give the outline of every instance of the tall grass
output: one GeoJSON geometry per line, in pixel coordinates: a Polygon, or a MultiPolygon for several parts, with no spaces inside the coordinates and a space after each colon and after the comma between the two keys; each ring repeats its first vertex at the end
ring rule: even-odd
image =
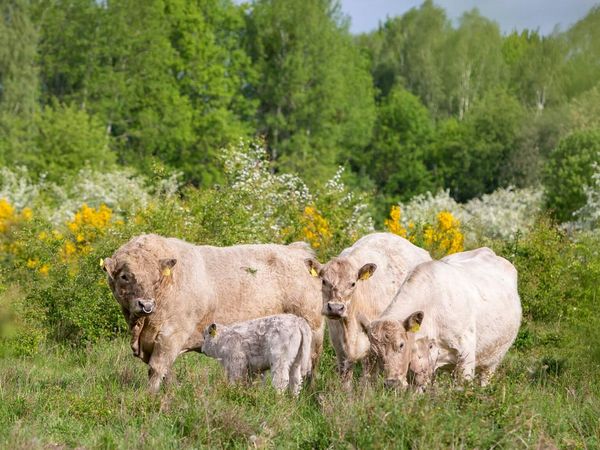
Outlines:
{"type": "Polygon", "coordinates": [[[553,340],[544,341],[543,337],[556,331],[544,328],[531,331],[537,340],[536,345],[523,350],[512,349],[490,387],[457,389],[450,374],[440,374],[432,390],[422,394],[384,390],[380,379],[371,387],[362,387],[358,381],[350,394],[343,390],[333,369],[333,354],[327,346],[315,384],[304,389],[299,399],[277,393],[260,381],[249,387],[227,385],[222,369],[212,360],[197,354],[183,355],[175,364],[177,381],[155,397],[146,392],[146,365],[132,357],[125,339],[103,341],[85,348],[58,346],[28,358],[5,358],[0,361],[0,448],[166,448],[328,448],[552,448],[597,448],[600,444],[600,378],[584,370],[579,355],[570,354],[553,340]]]}

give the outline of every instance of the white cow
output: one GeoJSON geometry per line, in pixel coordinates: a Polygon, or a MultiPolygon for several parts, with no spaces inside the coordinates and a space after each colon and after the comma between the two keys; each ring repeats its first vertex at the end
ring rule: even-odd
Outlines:
{"type": "Polygon", "coordinates": [[[303,378],[311,373],[311,361],[312,331],[304,318],[289,314],[280,314],[238,323],[228,326],[213,323],[205,329],[202,352],[208,356],[217,358],[225,369],[230,382],[248,380],[249,377],[267,370],[271,371],[273,385],[279,392],[289,388],[293,395],[299,395],[303,378]]]}
{"type": "MultiPolygon", "coordinates": [[[[337,357],[338,370],[345,386],[349,389],[354,364],[364,359],[368,364],[369,340],[361,325],[361,320],[375,320],[391,302],[405,278],[415,266],[425,261],[432,261],[429,253],[401,237],[391,233],[372,233],[361,238],[350,247],[343,250],[339,255],[322,266],[314,259],[307,259],[307,266],[312,276],[321,278],[323,303],[322,312],[328,320],[330,338],[337,357]]],[[[369,373],[368,368],[364,368],[363,373],[369,373]]]]}
{"type": "Polygon", "coordinates": [[[517,272],[513,265],[486,248],[450,255],[438,261],[426,262],[416,267],[403,284],[392,302],[378,319],[370,323],[362,323],[368,332],[372,350],[384,372],[387,386],[407,385],[406,376],[416,339],[427,338],[434,344],[433,350],[436,354],[435,369],[447,365],[455,366],[457,376],[462,380],[471,380],[478,372],[482,386],[487,383],[516,337],[521,321],[521,306],[517,288],[517,272]]]}

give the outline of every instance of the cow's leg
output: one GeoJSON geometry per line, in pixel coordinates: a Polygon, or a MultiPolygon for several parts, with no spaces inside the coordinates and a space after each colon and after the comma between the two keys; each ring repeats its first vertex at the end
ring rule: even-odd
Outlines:
{"type": "Polygon", "coordinates": [[[459,381],[464,382],[470,382],[474,379],[476,363],[475,352],[475,347],[473,346],[472,348],[459,354],[458,362],[456,368],[456,375],[459,381]]]}
{"type": "Polygon", "coordinates": [[[344,358],[342,361],[338,360],[338,371],[340,375],[342,383],[342,387],[346,390],[351,390],[352,388],[353,373],[354,367],[354,363],[344,358]]]}
{"type": "Polygon", "coordinates": [[[149,365],[149,390],[154,393],[158,393],[162,383],[167,377],[175,360],[184,344],[187,339],[182,335],[172,335],[167,338],[162,337],[159,335],[148,363],[149,365]]]}
{"type": "Polygon", "coordinates": [[[479,381],[481,386],[484,387],[488,385],[492,377],[496,370],[498,363],[499,362],[497,362],[486,366],[485,366],[480,369],[479,376],[479,381]]]}
{"type": "Polygon", "coordinates": [[[314,378],[312,374],[318,370],[318,366],[323,349],[325,323],[323,320],[319,328],[315,330],[312,330],[312,369],[310,377],[312,383],[313,378],[314,378]]]}
{"type": "Polygon", "coordinates": [[[361,386],[365,387],[370,384],[376,369],[377,363],[376,359],[373,355],[369,354],[362,360],[362,367],[361,386]]]}
{"type": "Polygon", "coordinates": [[[302,385],[302,371],[301,358],[296,358],[290,369],[289,384],[289,388],[291,392],[294,396],[298,396],[300,392],[302,385]]]}
{"type": "Polygon", "coordinates": [[[277,391],[282,392],[288,388],[290,380],[290,367],[291,365],[289,361],[280,360],[271,366],[272,384],[277,391]]]}

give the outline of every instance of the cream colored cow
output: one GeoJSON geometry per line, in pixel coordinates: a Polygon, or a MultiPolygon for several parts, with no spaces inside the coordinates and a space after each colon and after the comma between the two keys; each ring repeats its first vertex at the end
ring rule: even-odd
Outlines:
{"type": "Polygon", "coordinates": [[[132,336],[132,351],[149,365],[149,386],[152,391],[158,391],[178,355],[188,351],[201,351],[204,328],[214,322],[226,324],[282,313],[290,313],[304,318],[312,329],[313,363],[322,350],[324,323],[321,313],[321,282],[306,272],[305,259],[313,257],[313,253],[304,242],[286,245],[241,245],[229,247],[197,246],[177,239],[150,234],[135,237],[116,251],[113,256],[104,260],[103,266],[107,273],[109,285],[129,324],[132,336]]]}
{"type": "Polygon", "coordinates": [[[431,260],[429,253],[397,235],[389,233],[373,233],[362,238],[324,265],[320,265],[315,259],[307,260],[308,271],[321,280],[322,286],[322,314],[327,317],[331,341],[336,353],[338,370],[346,387],[350,386],[354,364],[367,356],[369,349],[369,340],[358,319],[370,321],[377,318],[390,303],[407,275],[418,264],[431,260]]]}
{"type": "Polygon", "coordinates": [[[416,267],[403,284],[393,301],[378,319],[368,324],[364,324],[368,331],[372,351],[384,373],[387,385],[393,387],[407,385],[406,377],[412,353],[417,339],[426,338],[433,342],[436,355],[434,369],[444,366],[454,367],[459,380],[470,381],[478,373],[482,386],[487,383],[515,339],[521,322],[521,305],[517,289],[517,272],[513,265],[486,247],[475,250],[451,255],[437,261],[426,262],[416,267]]]}

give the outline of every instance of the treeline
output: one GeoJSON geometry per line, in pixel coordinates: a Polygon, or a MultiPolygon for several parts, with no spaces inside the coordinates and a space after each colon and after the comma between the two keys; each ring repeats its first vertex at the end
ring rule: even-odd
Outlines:
{"type": "Polygon", "coordinates": [[[0,164],[28,166],[31,172],[56,182],[66,179],[86,165],[104,171],[123,164],[147,173],[161,168],[182,171],[187,181],[202,187],[222,180],[218,156],[220,149],[244,136],[264,137],[274,170],[296,172],[311,182],[332,175],[339,164],[349,167],[347,183],[375,193],[381,206],[428,191],[446,189],[461,202],[512,184],[519,187],[544,183],[549,204],[563,220],[586,202],[583,189],[593,175],[595,161],[600,163],[600,8],[595,8],[568,30],[544,36],[533,30],[503,35],[497,24],[474,10],[465,14],[454,27],[444,10],[429,0],[402,16],[389,19],[372,33],[352,37],[339,4],[333,0],[259,0],[239,5],[230,0],[74,0],[2,0],[0,10],[0,164]]]}

